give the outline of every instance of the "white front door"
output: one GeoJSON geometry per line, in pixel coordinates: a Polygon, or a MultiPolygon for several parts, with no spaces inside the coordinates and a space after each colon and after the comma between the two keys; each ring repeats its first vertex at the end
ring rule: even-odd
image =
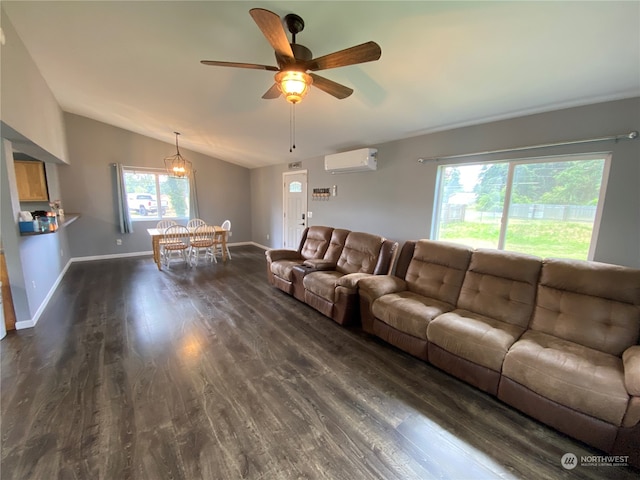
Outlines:
{"type": "Polygon", "coordinates": [[[307,171],[300,171],[298,172],[287,172],[283,173],[283,183],[284,187],[283,202],[283,208],[284,216],[283,223],[284,227],[283,238],[283,247],[290,249],[297,249],[303,232],[307,225],[307,171]]]}

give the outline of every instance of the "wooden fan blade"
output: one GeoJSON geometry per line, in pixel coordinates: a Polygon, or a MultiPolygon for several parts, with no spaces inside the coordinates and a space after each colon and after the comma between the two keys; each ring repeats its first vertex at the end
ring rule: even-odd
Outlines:
{"type": "Polygon", "coordinates": [[[353,89],[350,88],[313,73],[309,73],[313,80],[313,85],[323,91],[339,99],[343,99],[348,97],[353,93],[353,89]]]}
{"type": "Polygon", "coordinates": [[[314,71],[334,68],[362,63],[378,60],[381,55],[381,47],[376,43],[372,41],[336,52],[302,63],[306,69],[314,71]]]}
{"type": "Polygon", "coordinates": [[[270,88],[262,97],[264,99],[273,99],[278,98],[281,94],[281,92],[276,83],[274,83],[270,88]]]}
{"type": "Polygon", "coordinates": [[[254,8],[250,10],[250,14],[265,37],[275,51],[277,56],[283,57],[289,61],[294,61],[294,55],[282,23],[282,21],[278,15],[268,10],[260,8],[254,8]]]}
{"type": "Polygon", "coordinates": [[[216,61],[202,60],[201,63],[205,65],[216,66],[231,67],[251,69],[265,70],[274,71],[279,71],[278,67],[265,65],[246,63],[231,62],[221,61],[216,61]]]}

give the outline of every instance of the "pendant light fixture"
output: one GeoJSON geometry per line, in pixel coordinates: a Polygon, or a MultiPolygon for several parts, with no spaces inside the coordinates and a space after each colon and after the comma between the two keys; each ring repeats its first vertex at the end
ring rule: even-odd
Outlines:
{"type": "Polygon", "coordinates": [[[189,175],[192,169],[192,163],[181,155],[179,150],[178,141],[179,132],[174,132],[176,136],[176,154],[168,157],[164,158],[165,168],[169,176],[179,178],[183,178],[189,175]]]}

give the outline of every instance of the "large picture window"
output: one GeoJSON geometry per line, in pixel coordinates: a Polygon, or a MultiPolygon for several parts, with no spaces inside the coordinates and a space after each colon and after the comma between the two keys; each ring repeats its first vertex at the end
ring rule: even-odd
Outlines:
{"type": "Polygon", "coordinates": [[[596,235],[609,161],[607,154],[587,157],[559,157],[476,164],[443,165],[439,167],[435,217],[432,238],[457,242],[480,248],[496,248],[522,252],[544,257],[556,257],[580,259],[591,259],[593,255],[593,239],[596,235]]]}
{"type": "Polygon", "coordinates": [[[187,178],[177,178],[168,176],[164,170],[140,170],[124,167],[124,178],[127,202],[130,215],[132,221],[151,220],[165,218],[173,218],[184,219],[189,218],[189,182],[187,178]]]}

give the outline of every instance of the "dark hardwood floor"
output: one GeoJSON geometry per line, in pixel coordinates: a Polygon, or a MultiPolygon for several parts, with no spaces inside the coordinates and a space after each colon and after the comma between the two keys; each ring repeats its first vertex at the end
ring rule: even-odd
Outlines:
{"type": "Polygon", "coordinates": [[[559,460],[568,451],[578,456],[602,454],[528,418],[491,397],[438,370],[362,333],[344,328],[266,283],[264,251],[254,247],[232,248],[233,261],[188,268],[176,262],[170,270],[158,271],[150,257],[73,263],[35,328],[11,333],[1,342],[2,479],[336,479],[523,478],[527,479],[596,478],[637,479],[639,471],[626,467],[585,467],[565,471],[559,460]]]}

